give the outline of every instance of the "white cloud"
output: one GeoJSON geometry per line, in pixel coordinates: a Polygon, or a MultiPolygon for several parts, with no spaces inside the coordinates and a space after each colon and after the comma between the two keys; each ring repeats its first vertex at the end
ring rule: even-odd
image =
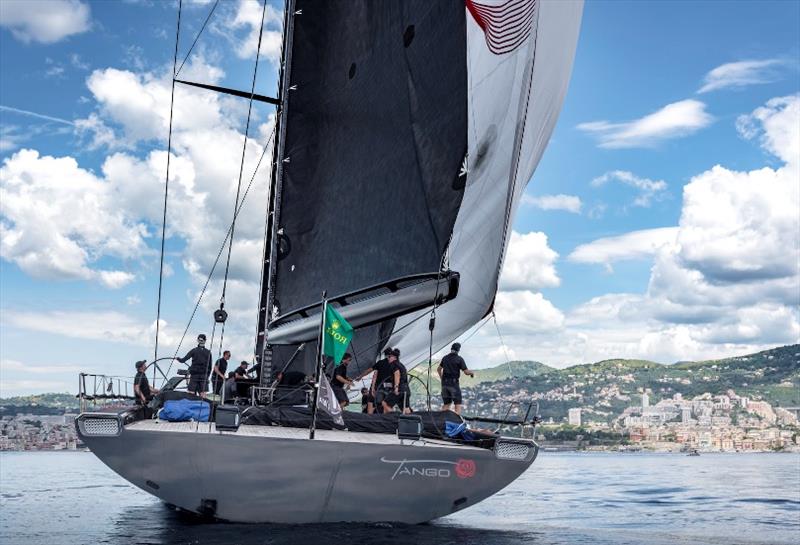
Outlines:
{"type": "MultiPolygon", "coordinates": [[[[254,57],[258,47],[258,37],[262,19],[263,3],[253,0],[239,0],[233,17],[228,19],[221,25],[214,25],[215,31],[229,38],[234,44],[237,55],[242,58],[254,57]]],[[[279,61],[281,56],[283,15],[276,8],[268,3],[264,17],[264,29],[261,46],[261,54],[275,64],[279,61]]]]}
{"type": "Polygon", "coordinates": [[[779,59],[766,59],[762,60],[745,60],[723,64],[713,69],[705,75],[702,86],[697,93],[705,93],[711,91],[728,88],[739,88],[751,85],[769,83],[775,81],[780,78],[780,69],[788,64],[783,60],[779,59]]]}
{"type": "Polygon", "coordinates": [[[25,135],[20,130],[19,126],[3,123],[5,124],[0,125],[0,153],[1,153],[13,150],[19,147],[21,141],[25,140],[25,135]]]}
{"type": "MultiPolygon", "coordinates": [[[[140,141],[165,140],[168,133],[171,84],[167,74],[140,73],[109,68],[92,72],[87,81],[87,86],[101,106],[102,114],[121,126],[129,145],[140,141]]],[[[175,92],[175,107],[173,119],[173,131],[188,131],[226,125],[222,117],[218,94],[177,86],[175,92]]],[[[200,81],[215,83],[223,76],[223,71],[206,64],[201,60],[185,67],[185,77],[191,79],[195,77],[200,81]]]]}
{"type": "Polygon", "coordinates": [[[577,196],[561,194],[553,195],[532,196],[525,194],[522,200],[522,204],[530,205],[543,210],[561,210],[577,214],[580,214],[582,205],[581,199],[577,196]]]}
{"type": "Polygon", "coordinates": [[[633,206],[645,207],[649,207],[652,201],[658,198],[667,188],[667,184],[662,180],[653,180],[637,176],[631,172],[627,171],[616,170],[607,172],[591,181],[592,187],[599,187],[611,181],[617,181],[634,188],[638,190],[639,194],[633,201],[633,206]]]}
{"type": "Polygon", "coordinates": [[[82,370],[78,365],[47,365],[27,364],[16,360],[6,359],[0,360],[0,371],[20,371],[25,373],[42,374],[69,373],[76,373],[82,370]]]}
{"type": "Polygon", "coordinates": [[[751,139],[758,136],[762,147],[791,166],[796,168],[800,161],[800,126],[794,122],[800,119],[800,94],[774,98],[767,102],[765,106],[758,108],[748,115],[738,116],[736,124],[737,129],[744,138],[751,139]]]}
{"type": "Polygon", "coordinates": [[[116,270],[114,271],[97,271],[97,278],[105,287],[113,289],[121,288],[135,280],[135,275],[131,273],[123,271],[116,270]]]}
{"type": "Polygon", "coordinates": [[[94,269],[91,265],[100,256],[111,256],[123,259],[138,258],[147,251],[144,237],[148,234],[144,225],[127,217],[114,203],[115,199],[113,188],[90,172],[80,168],[72,158],[41,157],[37,151],[24,149],[6,159],[0,171],[0,256],[15,263],[28,274],[37,278],[96,279],[108,287],[120,287],[133,280],[133,275],[121,271],[94,269]]]}
{"type": "Polygon", "coordinates": [[[539,232],[533,232],[522,234],[512,231],[508,249],[506,254],[500,279],[500,288],[506,290],[538,290],[542,288],[559,286],[560,282],[554,264],[559,255],[548,246],[546,234],[539,232]]]}
{"type": "Polygon", "coordinates": [[[89,70],[90,66],[88,62],[84,62],[79,54],[73,53],[69,55],[70,64],[75,68],[82,70],[89,70]]]}
{"type": "MultiPolygon", "coordinates": [[[[137,278],[132,271],[157,272],[166,161],[166,152],[159,148],[141,156],[133,154],[142,143],[166,146],[170,85],[168,71],[156,74],[109,69],[94,71],[86,81],[98,108],[85,119],[75,121],[76,132],[89,141],[88,146],[123,150],[108,155],[97,173],[80,168],[74,158],[39,157],[37,153],[13,158],[14,178],[22,181],[9,189],[28,210],[57,206],[72,207],[77,199],[98,205],[90,214],[61,214],[59,223],[45,236],[33,217],[21,218],[18,210],[13,211],[14,219],[3,219],[3,257],[22,264],[29,275],[47,273],[49,278],[86,278],[116,287],[137,278]],[[108,240],[99,242],[86,235],[88,216],[108,240]],[[38,250],[36,263],[24,262],[23,243],[38,250]],[[49,184],[68,193],[50,204],[49,184]],[[108,259],[124,260],[128,266],[105,271],[108,259]],[[41,263],[49,256],[58,256],[52,262],[41,263]],[[25,229],[16,227],[27,221],[25,229]]],[[[246,102],[197,89],[176,87],[176,105],[173,129],[167,237],[180,240],[183,249],[173,262],[181,262],[194,287],[203,285],[231,220],[241,158],[246,102]]],[[[264,195],[271,159],[267,152],[237,223],[226,302],[230,316],[226,330],[226,342],[232,340],[237,353],[251,354],[253,320],[260,279],[260,260],[253,257],[262,254],[265,205],[264,195]]],[[[274,124],[274,116],[255,116],[253,139],[248,139],[242,186],[244,192],[274,124]]],[[[218,306],[225,255],[203,300],[201,316],[195,326],[209,327],[207,316],[218,306]]],[[[223,72],[197,56],[183,68],[187,79],[218,81],[223,72]]],[[[116,338],[130,342],[141,335],[152,337],[143,324],[122,323],[116,338]]],[[[105,332],[61,325],[56,330],[67,336],[105,338],[105,332]]],[[[41,322],[56,327],[53,316],[44,316],[41,322]]],[[[187,290],[188,299],[193,300],[200,290],[187,290]]],[[[71,318],[58,316],[58,322],[69,322],[71,318]]],[[[5,191],[8,179],[4,171],[2,178],[5,191]]],[[[24,324],[38,330],[31,319],[24,324]]],[[[166,262],[167,277],[172,269],[166,262]]]]}
{"type": "Polygon", "coordinates": [[[57,42],[69,36],[85,32],[90,29],[90,9],[88,5],[77,0],[3,0],[0,12],[0,26],[8,28],[14,37],[25,43],[36,42],[48,44],[57,42]]]}
{"type": "MultiPolygon", "coordinates": [[[[579,262],[602,263],[654,256],[648,288],[644,293],[609,293],[592,299],[564,313],[561,325],[545,330],[541,324],[559,324],[556,313],[540,295],[527,292],[499,292],[496,309],[505,342],[518,358],[532,359],[561,366],[615,357],[644,358],[666,363],[689,359],[707,359],[747,354],[779,345],[800,342],[800,200],[800,96],[774,98],[741,120],[740,129],[746,137],[757,138],[764,150],[781,160],[783,164],[740,173],[718,165],[692,178],[683,191],[683,207],[679,226],[638,231],[590,242],[575,249],[568,259],[579,262]]],[[[484,328],[465,346],[478,368],[497,361],[499,339],[489,326],[484,328]]]]}
{"type": "Polygon", "coordinates": [[[512,292],[498,291],[495,302],[495,310],[498,324],[512,333],[536,333],[550,331],[559,329],[564,324],[564,314],[540,294],[529,291],[516,291],[512,292]]]}
{"type": "MultiPolygon", "coordinates": [[[[155,337],[155,321],[148,323],[140,321],[125,313],[114,311],[54,311],[44,312],[26,311],[4,312],[3,318],[4,323],[29,330],[80,339],[129,344],[144,348],[152,345],[155,337]]],[[[161,320],[159,331],[159,342],[168,345],[177,344],[178,337],[166,321],[161,320]]]]}
{"type": "Polygon", "coordinates": [[[600,148],[634,148],[653,147],[665,140],[689,135],[709,125],[713,120],[712,116],[705,111],[706,105],[702,102],[692,99],[688,99],[669,104],[657,111],[635,120],[614,123],[606,121],[598,121],[579,124],[577,128],[598,138],[600,148]]]}
{"type": "MultiPolygon", "coordinates": [[[[754,111],[751,118],[762,126],[761,145],[785,163],[777,169],[767,167],[747,172],[732,171],[719,165],[693,178],[684,188],[684,202],[676,245],[668,251],[657,265],[664,273],[655,279],[670,278],[676,269],[700,274],[710,293],[717,291],[716,286],[731,285],[726,290],[753,292],[757,283],[759,291],[788,281],[800,282],[800,274],[797,254],[800,244],[800,95],[770,100],[766,106],[754,111]]],[[[657,281],[654,287],[662,287],[657,281]]]]}
{"type": "Polygon", "coordinates": [[[74,389],[74,379],[69,381],[47,381],[27,379],[12,380],[4,379],[0,384],[0,397],[8,397],[20,395],[37,394],[45,392],[68,392],[74,389]]]}
{"type": "Polygon", "coordinates": [[[617,261],[648,258],[654,256],[660,247],[674,242],[679,229],[675,227],[662,228],[648,229],[630,232],[617,236],[600,238],[588,243],[579,245],[568,257],[570,261],[585,263],[610,264],[617,261]]]}
{"type": "Polygon", "coordinates": [[[64,66],[59,63],[57,63],[51,58],[47,57],[45,60],[46,67],[44,74],[46,78],[62,79],[66,70],[64,66]]]}
{"type": "Polygon", "coordinates": [[[78,119],[74,122],[76,135],[81,139],[89,139],[87,149],[92,150],[96,150],[103,147],[113,149],[122,145],[113,130],[104,123],[97,113],[91,112],[88,118],[78,119]]]}

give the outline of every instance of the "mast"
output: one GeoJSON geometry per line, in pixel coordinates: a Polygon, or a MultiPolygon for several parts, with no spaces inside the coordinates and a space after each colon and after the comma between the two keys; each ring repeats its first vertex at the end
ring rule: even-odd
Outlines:
{"type": "Polygon", "coordinates": [[[264,264],[259,301],[259,310],[256,343],[256,356],[261,366],[260,385],[265,386],[272,381],[272,357],[271,350],[266,342],[266,332],[272,317],[272,311],[275,301],[274,286],[278,248],[281,192],[284,159],[283,158],[289,84],[290,78],[294,12],[295,0],[285,0],[284,19],[284,31],[279,82],[279,98],[280,104],[277,118],[273,154],[273,164],[269,196],[270,200],[267,217],[264,264]]]}

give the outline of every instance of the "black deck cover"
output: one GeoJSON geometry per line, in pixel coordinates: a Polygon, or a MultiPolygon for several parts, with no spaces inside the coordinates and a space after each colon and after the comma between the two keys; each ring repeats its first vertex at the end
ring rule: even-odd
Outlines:
{"type": "MultiPolygon", "coordinates": [[[[397,432],[397,424],[400,413],[376,414],[367,414],[359,412],[343,411],[344,427],[336,425],[330,416],[320,411],[317,418],[316,429],[345,429],[355,432],[380,433],[388,433],[393,434],[397,432]]],[[[303,407],[251,407],[244,412],[242,423],[254,425],[276,425],[290,427],[309,428],[311,423],[311,410],[303,407]]],[[[462,418],[450,411],[414,412],[423,419],[423,435],[439,438],[443,436],[446,421],[462,423],[462,418]]]]}

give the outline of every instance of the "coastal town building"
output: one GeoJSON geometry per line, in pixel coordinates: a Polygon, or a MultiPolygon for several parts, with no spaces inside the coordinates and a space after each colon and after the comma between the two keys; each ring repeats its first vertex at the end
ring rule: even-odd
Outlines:
{"type": "Polygon", "coordinates": [[[581,426],[581,408],[570,408],[568,411],[568,421],[569,425],[574,426],[581,426]]]}

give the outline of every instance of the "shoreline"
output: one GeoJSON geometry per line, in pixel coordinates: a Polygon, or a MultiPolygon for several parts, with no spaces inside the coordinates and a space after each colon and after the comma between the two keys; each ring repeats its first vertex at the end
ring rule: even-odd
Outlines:
{"type": "MultiPolygon", "coordinates": [[[[618,454],[627,456],[631,455],[650,454],[668,455],[689,456],[688,452],[646,449],[625,450],[609,449],[585,449],[561,448],[549,450],[545,446],[540,449],[539,455],[566,454],[618,454]]],[[[713,450],[697,450],[700,455],[722,454],[729,455],[768,454],[800,454],[800,448],[796,449],[768,450],[727,451],[713,450]]],[[[0,455],[11,453],[15,454],[24,453],[92,453],[88,448],[79,448],[77,449],[56,449],[0,450],[0,455]]]]}

